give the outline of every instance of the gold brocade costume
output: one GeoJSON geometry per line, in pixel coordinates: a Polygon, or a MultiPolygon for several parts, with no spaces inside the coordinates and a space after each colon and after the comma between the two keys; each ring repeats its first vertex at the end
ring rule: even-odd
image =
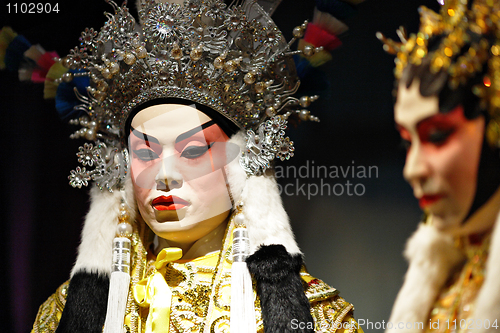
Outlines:
{"type": "MultiPolygon", "coordinates": [[[[470,244],[467,238],[463,243],[462,248],[467,257],[466,261],[459,271],[454,274],[446,285],[438,297],[431,311],[428,323],[425,323],[425,332],[432,333],[465,332],[475,328],[477,324],[472,316],[474,312],[475,302],[484,281],[486,264],[488,256],[490,244],[490,235],[486,235],[480,244],[470,244]]],[[[484,322],[479,325],[484,326],[484,322]]]]}
{"type": "MultiPolygon", "coordinates": [[[[227,230],[222,250],[190,260],[178,260],[167,265],[164,276],[172,294],[169,332],[229,332],[230,292],[232,255],[231,251],[233,222],[231,221],[227,230]]],[[[311,305],[311,311],[315,324],[314,331],[333,332],[361,332],[352,316],[353,306],[338,295],[338,291],[322,281],[311,276],[303,266],[301,273],[304,291],[311,305]]],[[[135,299],[133,289],[141,282],[155,274],[155,256],[143,246],[144,235],[149,233],[149,229],[140,231],[136,229],[132,241],[131,287],[128,298],[125,322],[126,332],[141,333],[145,332],[147,318],[150,311],[149,306],[141,307],[135,299]]],[[[57,327],[64,308],[69,281],[66,281],[40,308],[32,332],[53,332],[57,327]]],[[[259,298],[255,296],[256,321],[258,332],[264,332],[259,298]]],[[[254,283],[254,294],[256,294],[254,283]]]]}

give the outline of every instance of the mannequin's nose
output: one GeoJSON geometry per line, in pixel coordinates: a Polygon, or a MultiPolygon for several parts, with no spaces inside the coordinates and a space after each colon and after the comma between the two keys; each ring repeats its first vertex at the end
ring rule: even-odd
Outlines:
{"type": "Polygon", "coordinates": [[[182,187],[183,183],[183,179],[181,175],[176,168],[175,163],[175,159],[172,155],[171,157],[167,157],[163,158],[161,166],[155,179],[156,185],[156,190],[169,191],[178,188],[182,187]]]}

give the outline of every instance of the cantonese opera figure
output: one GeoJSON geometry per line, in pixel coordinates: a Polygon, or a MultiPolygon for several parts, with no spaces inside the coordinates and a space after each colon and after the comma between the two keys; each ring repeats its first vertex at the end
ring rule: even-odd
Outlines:
{"type": "Polygon", "coordinates": [[[397,331],[414,332],[496,332],[500,323],[500,233],[498,218],[500,202],[500,2],[484,0],[462,1],[444,1],[439,14],[424,7],[420,10],[421,22],[419,34],[408,36],[400,29],[401,44],[379,36],[385,43],[385,49],[397,54],[395,71],[398,82],[395,109],[395,122],[407,150],[404,177],[413,188],[414,194],[425,214],[425,220],[408,242],[404,253],[410,264],[403,286],[398,295],[389,320],[393,326],[400,325],[397,331]]]}
{"type": "MultiPolygon", "coordinates": [[[[305,109],[317,96],[294,96],[300,84],[294,61],[323,62],[339,40],[324,29],[325,21],[336,22],[339,34],[346,26],[326,11],[317,11],[318,23],[301,24],[293,30],[294,39],[287,43],[265,10],[254,1],[235,1],[229,6],[218,0],[188,0],[181,4],[142,0],[138,3],[140,20],[134,20],[125,4],[119,6],[109,0],[114,10],[101,30],[85,29],[80,38],[81,44],[66,57],[55,62],[46,75],[46,93],[56,92],[56,106],[63,117],[79,127],[73,138],[88,139],[77,155],[82,166],[71,172],[70,184],[76,187],[91,185],[91,205],[84,225],[76,262],[69,279],[40,307],[32,332],[136,332],[140,333],[195,332],[360,332],[353,317],[353,305],[345,301],[335,289],[308,274],[282,205],[273,171],[274,158],[286,160],[293,155],[293,144],[284,133],[288,119],[318,121],[305,109]],[[328,36],[326,45],[317,45],[318,35],[328,36]],[[290,44],[300,38],[299,51],[291,51],[290,44]]],[[[330,3],[331,10],[352,9],[357,1],[343,2],[337,0],[330,3]]],[[[20,42],[12,30],[5,29],[2,33],[16,43],[20,42]]]]}

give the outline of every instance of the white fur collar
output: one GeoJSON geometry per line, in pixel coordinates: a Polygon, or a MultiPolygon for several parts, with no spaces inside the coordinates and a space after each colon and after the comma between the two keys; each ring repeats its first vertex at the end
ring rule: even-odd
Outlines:
{"type": "MultiPolygon", "coordinates": [[[[409,262],[409,268],[406,274],[404,283],[396,299],[389,322],[395,327],[399,323],[419,323],[428,324],[428,315],[441,289],[448,278],[453,268],[464,259],[464,255],[454,246],[452,237],[440,232],[433,226],[421,224],[418,229],[408,241],[405,252],[405,256],[409,262]]],[[[471,317],[475,320],[480,319],[483,324],[485,319],[489,319],[491,323],[500,318],[500,267],[500,213],[496,221],[492,236],[489,255],[486,267],[485,280],[475,302],[475,311],[471,317]]],[[[416,333],[423,331],[412,325],[411,329],[396,330],[398,332],[416,333]]],[[[474,331],[479,333],[493,331],[494,328],[487,329],[483,327],[474,331]]],[[[395,331],[388,329],[387,333],[395,331]]]]}
{"type": "MultiPolygon", "coordinates": [[[[109,275],[111,270],[112,254],[112,242],[116,234],[116,229],[122,196],[122,192],[115,190],[112,194],[106,190],[101,190],[94,185],[90,191],[91,202],[89,211],[85,219],[77,259],[71,273],[71,278],[77,271],[85,271],[89,273],[94,273],[96,272],[109,275]]],[[[134,221],[136,208],[132,184],[131,180],[129,176],[125,184],[125,199],[130,208],[130,219],[134,221]]]]}
{"type": "MultiPolygon", "coordinates": [[[[239,158],[237,158],[225,167],[234,201],[236,202],[241,199],[244,204],[243,212],[247,220],[247,227],[250,239],[251,253],[255,252],[259,245],[283,244],[289,253],[294,254],[300,253],[299,249],[290,226],[288,215],[284,210],[276,179],[272,170],[261,176],[253,176],[247,177],[245,172],[239,164],[239,158]]],[[[242,130],[231,138],[230,142],[237,144],[241,150],[245,150],[245,136],[242,130]]]]}
{"type": "MultiPolygon", "coordinates": [[[[499,214],[496,221],[492,236],[486,270],[485,279],[476,300],[476,307],[473,316],[474,320],[480,320],[483,324],[487,318],[492,324],[496,318],[500,320],[500,238],[500,214],[499,214]]],[[[497,332],[497,329],[490,327],[490,329],[484,329],[484,325],[483,328],[478,330],[478,332],[497,332]]]]}

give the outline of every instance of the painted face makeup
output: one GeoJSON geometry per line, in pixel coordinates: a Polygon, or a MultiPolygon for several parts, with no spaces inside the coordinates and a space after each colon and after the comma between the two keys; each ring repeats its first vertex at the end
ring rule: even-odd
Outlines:
{"type": "Polygon", "coordinates": [[[472,120],[465,118],[461,104],[448,113],[439,113],[439,102],[437,96],[425,97],[421,96],[419,90],[419,83],[416,79],[408,89],[401,83],[395,106],[395,120],[402,139],[407,149],[407,155],[404,170],[404,177],[412,187],[421,208],[429,214],[437,228],[450,233],[460,233],[461,225],[471,208],[477,188],[477,176],[484,133],[484,117],[479,117],[472,120]]]}
{"type": "Polygon", "coordinates": [[[216,123],[204,113],[190,106],[174,104],[159,104],[144,109],[137,113],[132,120],[129,138],[129,148],[131,156],[131,172],[137,204],[142,218],[156,234],[173,245],[193,243],[214,230],[227,219],[232,203],[226,180],[224,166],[238,155],[240,148],[228,142],[228,137],[216,123]]]}

